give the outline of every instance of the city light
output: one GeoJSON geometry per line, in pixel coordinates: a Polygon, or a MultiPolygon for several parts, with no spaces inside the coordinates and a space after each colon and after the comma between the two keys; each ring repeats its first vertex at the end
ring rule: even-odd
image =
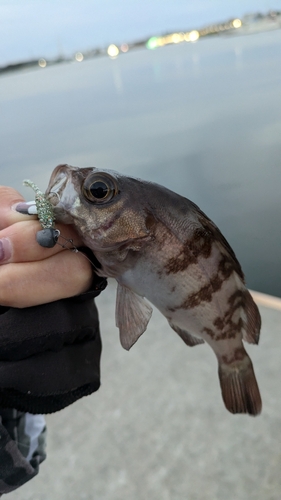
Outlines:
{"type": "Polygon", "coordinates": [[[107,50],[108,55],[111,57],[115,57],[119,54],[119,50],[117,46],[113,44],[109,45],[109,46],[107,50]]]}
{"type": "Polygon", "coordinates": [[[45,68],[47,65],[47,63],[45,59],[44,58],[40,58],[38,62],[38,64],[41,68],[45,68]]]}
{"type": "Polygon", "coordinates": [[[80,52],[78,52],[75,54],[75,58],[77,62],[82,62],[84,58],[83,54],[80,52]]]}
{"type": "Polygon", "coordinates": [[[56,58],[47,60],[43,58],[37,59],[37,58],[0,67],[0,74],[8,71],[12,71],[26,67],[38,67],[43,68],[64,62],[69,62],[74,61],[81,62],[86,59],[90,59],[94,57],[107,55],[114,60],[120,53],[125,53],[143,47],[152,50],[169,45],[184,43],[193,43],[201,39],[216,35],[227,35],[234,36],[237,29],[241,34],[258,32],[281,28],[281,11],[270,11],[265,14],[256,13],[245,15],[242,19],[236,18],[231,18],[223,22],[208,25],[200,28],[185,32],[173,32],[151,37],[147,39],[138,40],[129,44],[124,42],[120,45],[111,44],[107,47],[98,47],[82,52],[77,52],[69,56],[63,57],[60,55],[56,58]]]}
{"type": "Polygon", "coordinates": [[[124,53],[126,53],[129,49],[129,45],[125,43],[123,43],[120,48],[120,50],[124,53]]]}
{"type": "Polygon", "coordinates": [[[172,43],[180,43],[180,42],[184,41],[184,34],[182,33],[174,33],[172,36],[172,43]]]}
{"type": "Polygon", "coordinates": [[[233,27],[236,28],[240,28],[242,25],[242,23],[240,19],[234,19],[232,23],[233,27]]]}
{"type": "Polygon", "coordinates": [[[147,41],[146,46],[148,49],[152,50],[165,45],[172,44],[177,44],[184,41],[189,42],[194,42],[198,40],[200,36],[200,34],[197,30],[193,30],[193,31],[185,33],[182,32],[170,34],[160,37],[152,37],[147,41]]]}
{"type": "Polygon", "coordinates": [[[198,40],[200,35],[198,34],[200,33],[196,30],[194,30],[189,33],[189,38],[191,42],[194,42],[198,40]]]}
{"type": "Polygon", "coordinates": [[[151,37],[146,43],[146,47],[151,50],[153,50],[160,46],[158,42],[159,38],[160,37],[151,37]]]}

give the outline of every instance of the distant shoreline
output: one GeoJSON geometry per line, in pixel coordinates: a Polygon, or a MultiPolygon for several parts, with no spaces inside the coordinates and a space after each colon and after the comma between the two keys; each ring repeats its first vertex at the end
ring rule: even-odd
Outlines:
{"type": "Polygon", "coordinates": [[[66,57],[62,56],[52,59],[43,57],[7,64],[0,68],[0,76],[7,73],[16,72],[25,69],[40,69],[62,63],[77,62],[81,62],[88,59],[104,56],[115,58],[121,54],[139,48],[143,48],[153,50],[170,44],[187,43],[195,43],[201,38],[220,36],[225,35],[229,36],[246,35],[281,29],[281,11],[270,11],[266,14],[256,13],[246,15],[240,19],[234,18],[224,22],[209,25],[202,28],[190,30],[186,32],[182,31],[163,34],[128,43],[124,43],[120,45],[111,44],[106,47],[98,47],[83,52],[77,51],[71,56],[66,57]]]}

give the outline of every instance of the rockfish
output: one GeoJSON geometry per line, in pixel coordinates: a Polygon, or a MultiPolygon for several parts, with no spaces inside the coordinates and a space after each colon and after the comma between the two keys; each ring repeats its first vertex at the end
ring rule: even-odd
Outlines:
{"type": "Polygon", "coordinates": [[[206,342],[213,349],[218,361],[218,370],[222,395],[226,408],[233,413],[246,413],[257,415],[261,410],[262,403],[251,360],[245,350],[242,341],[258,344],[261,323],[259,311],[245,285],[242,269],[232,249],[215,224],[191,201],[157,184],[125,176],[114,171],[95,168],[79,168],[60,164],[53,172],[45,195],[53,206],[57,221],[74,225],[84,242],[93,252],[101,266],[96,272],[99,276],[112,277],[117,280],[116,322],[119,329],[122,346],[128,351],[146,329],[152,313],[152,308],[145,298],[157,308],[166,317],[169,324],[189,347],[206,342]]]}

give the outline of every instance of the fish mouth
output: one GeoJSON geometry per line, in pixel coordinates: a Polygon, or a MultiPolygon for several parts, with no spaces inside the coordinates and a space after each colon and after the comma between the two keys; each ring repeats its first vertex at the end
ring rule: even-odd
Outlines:
{"type": "Polygon", "coordinates": [[[50,202],[51,202],[53,206],[57,205],[61,198],[61,194],[66,186],[68,179],[68,173],[69,165],[58,165],[53,171],[45,194],[50,202]]]}
{"type": "Polygon", "coordinates": [[[66,164],[64,165],[58,165],[54,170],[52,174],[45,194],[48,200],[54,208],[54,212],[57,220],[66,223],[71,223],[72,221],[71,217],[68,214],[73,206],[74,202],[77,197],[77,193],[74,188],[72,180],[72,171],[77,169],[66,164]]]}

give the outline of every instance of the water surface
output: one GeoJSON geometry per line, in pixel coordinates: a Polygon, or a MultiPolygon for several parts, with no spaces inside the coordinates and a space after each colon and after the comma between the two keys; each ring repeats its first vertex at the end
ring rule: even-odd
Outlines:
{"type": "Polygon", "coordinates": [[[22,178],[31,178],[44,189],[53,168],[60,163],[116,169],[123,173],[160,183],[194,201],[216,222],[234,249],[246,275],[248,286],[259,291],[281,296],[280,231],[281,209],[280,197],[281,191],[281,31],[250,36],[224,37],[201,40],[197,43],[171,46],[154,51],[138,50],[121,56],[114,60],[105,58],[6,75],[0,78],[0,103],[1,183],[11,185],[22,191],[28,200],[33,194],[21,186],[22,178]]]}

